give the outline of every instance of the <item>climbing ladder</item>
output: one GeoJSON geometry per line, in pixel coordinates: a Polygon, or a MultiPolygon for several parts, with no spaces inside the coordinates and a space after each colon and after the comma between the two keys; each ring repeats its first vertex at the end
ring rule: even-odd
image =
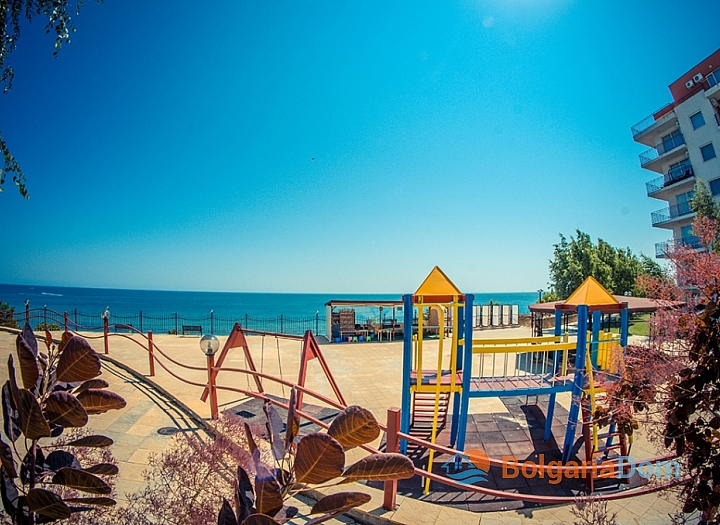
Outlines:
{"type": "MultiPolygon", "coordinates": [[[[431,426],[433,422],[435,407],[435,402],[436,394],[431,392],[425,392],[413,391],[411,425],[412,427],[423,426],[431,426]]],[[[437,423],[438,427],[444,427],[447,422],[447,418],[450,402],[450,392],[445,391],[439,393],[438,412],[438,419],[437,423]]]]}
{"type": "MultiPolygon", "coordinates": [[[[596,382],[593,362],[598,360],[597,353],[592,344],[588,344],[585,357],[587,369],[587,382],[582,397],[582,424],[586,463],[598,464],[615,456],[627,456],[629,452],[627,435],[618,430],[615,419],[608,406],[608,400],[605,383],[596,382]],[[608,429],[605,433],[601,433],[601,429],[607,425],[608,429]]],[[[590,491],[593,492],[595,478],[592,470],[586,475],[586,482],[590,491]]],[[[610,334],[600,334],[599,341],[607,341],[611,340],[610,334]]],[[[605,361],[609,366],[610,360],[609,355],[605,361]]],[[[589,339],[592,334],[588,334],[589,339]]]]}

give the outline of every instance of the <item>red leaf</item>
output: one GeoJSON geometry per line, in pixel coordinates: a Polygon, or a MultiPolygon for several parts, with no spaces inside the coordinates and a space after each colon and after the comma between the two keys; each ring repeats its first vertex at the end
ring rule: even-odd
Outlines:
{"type": "Polygon", "coordinates": [[[329,435],[321,433],[312,433],[305,436],[299,441],[294,465],[297,481],[301,483],[309,483],[314,484],[323,483],[341,475],[344,467],[345,457],[342,445],[329,435]]]}
{"type": "Polygon", "coordinates": [[[86,410],[88,414],[99,414],[109,411],[107,410],[121,409],[126,406],[126,401],[116,393],[105,390],[89,389],[78,394],[77,398],[86,410]]]}
{"type": "Polygon", "coordinates": [[[90,380],[98,376],[101,371],[101,365],[99,356],[91,347],[85,339],[73,335],[64,347],[57,365],[57,380],[61,382],[77,382],[90,380]]]}

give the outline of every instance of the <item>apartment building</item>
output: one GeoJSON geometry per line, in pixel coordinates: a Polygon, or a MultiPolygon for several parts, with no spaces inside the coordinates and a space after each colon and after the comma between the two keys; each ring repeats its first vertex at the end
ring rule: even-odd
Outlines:
{"type": "Polygon", "coordinates": [[[654,227],[670,230],[672,237],[669,241],[655,244],[656,257],[663,258],[668,248],[674,245],[697,246],[699,241],[691,233],[691,224],[694,217],[690,204],[696,179],[702,179],[707,183],[715,199],[720,199],[720,104],[720,49],[669,85],[673,101],[655,112],[631,128],[633,140],[650,148],[639,155],[641,166],[654,174],[653,178],[645,184],[648,197],[663,201],[664,206],[651,214],[651,220],[654,227]]]}

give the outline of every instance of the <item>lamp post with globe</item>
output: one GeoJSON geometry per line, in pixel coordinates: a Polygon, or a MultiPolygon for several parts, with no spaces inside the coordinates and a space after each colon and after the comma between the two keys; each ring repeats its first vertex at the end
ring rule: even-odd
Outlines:
{"type": "Polygon", "coordinates": [[[219,341],[217,337],[213,335],[205,335],[200,340],[200,348],[207,357],[208,383],[209,396],[211,408],[211,418],[217,421],[219,414],[216,385],[215,384],[215,373],[214,369],[215,365],[215,360],[214,356],[219,348],[219,341]]]}

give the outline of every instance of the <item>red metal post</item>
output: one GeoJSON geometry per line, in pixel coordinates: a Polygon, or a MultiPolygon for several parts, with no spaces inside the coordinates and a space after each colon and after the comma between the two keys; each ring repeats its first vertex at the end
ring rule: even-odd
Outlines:
{"type": "Polygon", "coordinates": [[[103,319],[104,341],[104,352],[105,354],[109,354],[109,329],[108,320],[105,316],[103,319]]]}
{"type": "Polygon", "coordinates": [[[217,396],[217,390],[215,384],[215,364],[214,355],[208,355],[207,358],[208,380],[208,386],[211,409],[211,417],[213,420],[217,420],[219,416],[219,412],[217,396]]]}
{"type": "Polygon", "coordinates": [[[68,332],[69,330],[68,312],[64,312],[64,328],[65,332],[68,332]]]}
{"type": "Polygon", "coordinates": [[[147,338],[148,336],[148,344],[149,360],[150,376],[153,377],[155,376],[154,350],[153,336],[152,331],[148,331],[147,338]]]}
{"type": "MultiPolygon", "coordinates": [[[[386,453],[397,453],[399,450],[399,444],[398,433],[400,429],[401,412],[399,408],[395,407],[390,407],[387,411],[386,453]]],[[[383,508],[391,511],[395,510],[397,490],[397,480],[384,482],[384,497],[383,508]]]]}

